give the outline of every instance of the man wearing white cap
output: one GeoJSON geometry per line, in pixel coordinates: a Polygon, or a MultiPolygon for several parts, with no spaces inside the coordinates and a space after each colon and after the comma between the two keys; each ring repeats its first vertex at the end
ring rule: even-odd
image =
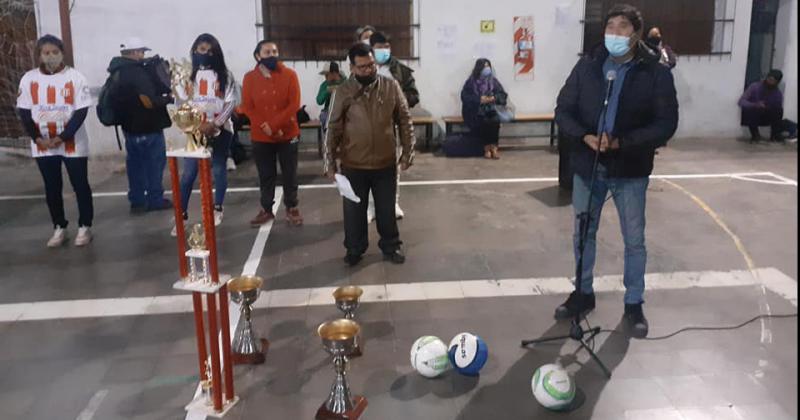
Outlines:
{"type": "Polygon", "coordinates": [[[112,98],[115,114],[119,117],[125,138],[127,155],[126,166],[129,184],[128,197],[132,213],[171,209],[172,205],[171,201],[163,197],[164,192],[162,182],[164,169],[166,164],[164,129],[170,126],[171,122],[165,107],[173,101],[168,87],[158,82],[149,68],[144,54],[151,49],[139,37],[130,37],[120,43],[120,56],[112,58],[108,71],[114,81],[110,94],[112,98]]]}

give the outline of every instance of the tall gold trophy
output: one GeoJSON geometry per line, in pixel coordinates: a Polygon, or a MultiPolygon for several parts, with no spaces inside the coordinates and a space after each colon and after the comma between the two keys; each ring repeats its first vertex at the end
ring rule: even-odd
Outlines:
{"type": "Polygon", "coordinates": [[[172,93],[175,98],[185,99],[185,102],[177,108],[168,108],[170,117],[175,124],[186,136],[186,143],[185,150],[190,152],[205,149],[207,146],[207,140],[203,134],[199,129],[203,121],[203,113],[196,108],[192,107],[191,102],[193,91],[189,87],[191,84],[191,75],[192,69],[191,64],[185,58],[181,61],[170,60],[170,69],[172,93]]]}

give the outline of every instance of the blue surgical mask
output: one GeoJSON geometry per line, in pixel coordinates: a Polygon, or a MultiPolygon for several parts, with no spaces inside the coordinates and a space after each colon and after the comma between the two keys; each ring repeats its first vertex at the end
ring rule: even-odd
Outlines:
{"type": "Polygon", "coordinates": [[[374,50],[374,55],[375,59],[378,64],[384,64],[388,62],[391,56],[391,50],[388,48],[380,48],[374,50]]]}
{"type": "Polygon", "coordinates": [[[481,72],[481,76],[487,78],[491,76],[492,76],[492,69],[489,67],[484,67],[481,72]]]}
{"type": "Polygon", "coordinates": [[[630,43],[630,37],[621,36],[615,35],[610,35],[606,34],[605,37],[605,46],[611,56],[616,57],[621,57],[627,54],[631,50],[630,43]]]}

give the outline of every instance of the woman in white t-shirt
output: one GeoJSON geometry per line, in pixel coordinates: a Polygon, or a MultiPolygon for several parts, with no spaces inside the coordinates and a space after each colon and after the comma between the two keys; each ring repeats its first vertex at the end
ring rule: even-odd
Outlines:
{"type": "MultiPolygon", "coordinates": [[[[199,129],[208,138],[212,151],[212,169],[214,184],[214,222],[216,226],[222,222],[223,212],[223,203],[227,187],[226,163],[233,135],[233,128],[231,114],[237,103],[234,77],[226,67],[223,53],[218,40],[212,35],[205,33],[197,37],[190,50],[192,61],[192,75],[190,85],[184,87],[183,92],[178,91],[179,101],[189,101],[193,107],[202,110],[206,118],[199,129]]],[[[198,171],[198,160],[188,158],[184,160],[183,171],[180,182],[182,207],[184,220],[188,219],[188,204],[198,171]]],[[[173,228],[172,235],[176,234],[177,229],[173,228]]]]}
{"type": "Polygon", "coordinates": [[[66,168],[69,179],[77,198],[79,214],[79,227],[75,242],[75,246],[85,246],[92,241],[91,228],[93,216],[93,196],[88,180],[88,139],[83,125],[88,109],[92,104],[88,86],[85,77],[74,69],[64,64],[63,57],[64,46],[61,40],[51,35],[45,35],[37,41],[36,50],[40,66],[25,73],[20,82],[16,107],[26,132],[31,138],[31,151],[44,180],[46,199],[54,229],[53,236],[47,241],[47,247],[60,247],[67,240],[66,229],[68,222],[65,217],[62,193],[62,163],[66,168]]]}

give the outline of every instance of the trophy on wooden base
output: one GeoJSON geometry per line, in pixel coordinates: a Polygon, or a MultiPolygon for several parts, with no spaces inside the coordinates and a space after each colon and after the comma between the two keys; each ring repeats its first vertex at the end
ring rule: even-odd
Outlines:
{"type": "MultiPolygon", "coordinates": [[[[337,308],[343,312],[345,319],[354,320],[355,316],[355,313],[359,306],[359,300],[364,290],[357,286],[343,286],[336,289],[333,294],[337,308]]],[[[363,341],[360,336],[352,353],[348,356],[351,358],[358,357],[363,355],[362,349],[363,345],[363,341]]]]}
{"type": "Polygon", "coordinates": [[[263,279],[256,276],[242,276],[230,280],[227,284],[232,301],[241,305],[241,314],[235,330],[232,346],[232,359],[234,364],[259,364],[264,363],[269,344],[268,340],[256,338],[256,334],[253,330],[251,318],[252,306],[258,298],[263,284],[263,279]]]}
{"type": "Polygon", "coordinates": [[[363,413],[367,405],[367,399],[362,396],[351,397],[350,391],[346,376],[348,358],[357,344],[360,327],[355,321],[344,319],[339,319],[321,324],[317,331],[322,341],[324,349],[332,356],[336,377],[333,383],[328,399],[321,405],[316,414],[316,420],[358,419],[363,413]]]}

